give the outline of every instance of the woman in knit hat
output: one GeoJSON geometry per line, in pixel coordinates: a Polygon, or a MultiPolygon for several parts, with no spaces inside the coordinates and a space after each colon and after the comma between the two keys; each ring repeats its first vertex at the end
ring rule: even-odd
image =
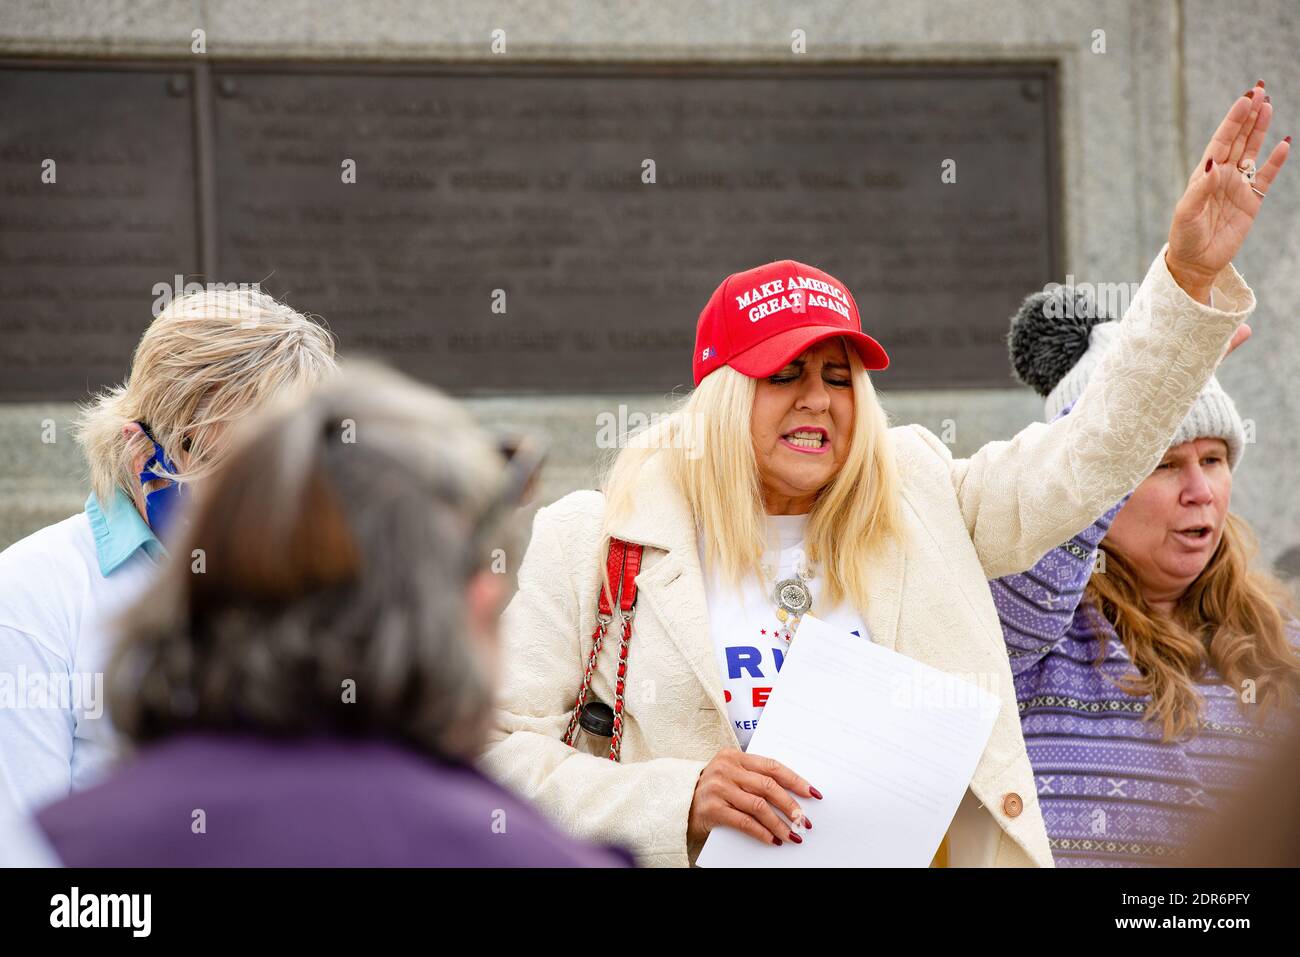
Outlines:
{"type": "MultiPolygon", "coordinates": [[[[1246,522],[1229,512],[1233,475],[1244,450],[1246,432],[1232,400],[1212,376],[1192,405],[1155,470],[1089,528],[1049,553],[1030,570],[992,582],[1015,681],[1022,726],[1053,854],[1057,865],[1120,865],[1178,861],[1215,812],[1218,802],[1241,781],[1293,718],[1300,681],[1300,630],[1288,593],[1272,575],[1249,567],[1255,540],[1246,522]]],[[[1017,376],[1044,396],[1049,421],[1067,414],[1121,333],[1124,325],[1100,315],[1092,297],[1060,287],[1028,298],[1011,324],[1010,351],[1017,376]]]]}

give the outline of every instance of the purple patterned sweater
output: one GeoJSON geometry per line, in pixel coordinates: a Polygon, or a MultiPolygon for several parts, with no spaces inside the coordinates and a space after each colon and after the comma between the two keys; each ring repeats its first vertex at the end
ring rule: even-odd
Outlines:
{"type": "MultiPolygon", "coordinates": [[[[1099,630],[1080,603],[1102,539],[1127,496],[1086,530],[1047,554],[1031,570],[990,582],[1013,672],[1025,741],[1056,866],[1130,866],[1178,862],[1197,833],[1213,820],[1215,807],[1246,777],[1250,768],[1285,729],[1284,718],[1275,709],[1262,724],[1250,712],[1257,706],[1240,703],[1239,690],[1225,686],[1212,670],[1198,686],[1203,704],[1198,732],[1165,744],[1159,721],[1142,720],[1151,699],[1127,694],[1115,684],[1120,677],[1138,672],[1110,623],[1099,630]],[[1101,643],[1107,649],[1101,666],[1095,664],[1101,643]]],[[[1300,627],[1292,621],[1291,644],[1300,646],[1300,627]]]]}

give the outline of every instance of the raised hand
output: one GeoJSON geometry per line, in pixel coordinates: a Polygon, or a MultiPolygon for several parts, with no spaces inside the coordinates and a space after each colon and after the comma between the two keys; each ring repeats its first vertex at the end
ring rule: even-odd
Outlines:
{"type": "Polygon", "coordinates": [[[1247,182],[1238,168],[1257,159],[1274,111],[1261,82],[1233,103],[1206,148],[1174,212],[1165,262],[1181,287],[1196,299],[1206,302],[1215,277],[1231,261],[1249,233],[1269,191],[1290,152],[1290,136],[1274,146],[1266,162],[1258,168],[1253,184],[1247,182]]]}

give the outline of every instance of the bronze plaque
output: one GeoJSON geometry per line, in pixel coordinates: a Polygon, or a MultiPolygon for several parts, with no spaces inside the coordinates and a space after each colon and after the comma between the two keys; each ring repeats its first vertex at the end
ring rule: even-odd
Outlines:
{"type": "MultiPolygon", "coordinates": [[[[42,314],[28,360],[3,359],[2,397],[68,396],[123,375],[131,343],[148,320],[151,285],[202,269],[217,282],[256,282],[301,309],[319,314],[338,335],[343,354],[374,354],[457,394],[660,391],[689,384],[695,318],[725,274],[778,258],[801,259],[834,273],[855,292],[866,328],[890,351],[892,366],[875,377],[882,388],[1010,386],[1004,339],[1009,316],[1022,297],[1058,273],[1052,70],[1049,66],[951,67],[396,67],[217,64],[193,104],[211,152],[196,155],[207,190],[195,189],[187,99],[167,94],[166,74],[101,85],[93,78],[71,90],[64,71],[4,71],[0,109],[84,144],[143,144],[128,206],[105,218],[154,228],[105,245],[95,230],[70,230],[53,194],[6,192],[2,231],[5,285],[17,281],[34,232],[51,254],[38,265],[45,285],[110,283],[112,302],[85,297],[42,314]],[[117,305],[132,323],[107,351],[89,346],[117,305]],[[210,243],[200,264],[193,203],[202,194],[210,243]],[[85,271],[83,249],[114,250],[112,260],[85,271]],[[23,228],[10,227],[10,208],[21,209],[23,228]],[[107,109],[129,115],[96,123],[107,109]]],[[[32,336],[32,318],[0,299],[0,330],[32,336]]],[[[38,183],[29,148],[20,146],[18,172],[38,183]]],[[[28,141],[9,122],[4,144],[28,141]]],[[[5,154],[6,185],[16,164],[5,154]]]]}
{"type": "Polygon", "coordinates": [[[140,334],[152,319],[158,284],[174,287],[176,274],[193,274],[197,268],[192,79],[185,71],[33,68],[0,68],[0,400],[76,399],[92,389],[123,380],[140,334]]]}

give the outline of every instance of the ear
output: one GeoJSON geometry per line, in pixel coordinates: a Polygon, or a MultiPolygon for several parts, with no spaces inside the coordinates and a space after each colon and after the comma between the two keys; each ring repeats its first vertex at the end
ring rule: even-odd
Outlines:
{"type": "MultiPolygon", "coordinates": [[[[128,444],[138,435],[143,435],[143,428],[136,422],[129,422],[124,424],[121,430],[121,435],[128,444]]],[[[132,473],[138,476],[150,456],[149,451],[142,451],[136,455],[132,461],[132,473]]]]}
{"type": "Polygon", "coordinates": [[[497,641],[497,624],[505,598],[505,585],[504,576],[485,569],[478,572],[469,580],[466,587],[465,608],[471,639],[487,646],[482,650],[494,655],[497,641]]]}

